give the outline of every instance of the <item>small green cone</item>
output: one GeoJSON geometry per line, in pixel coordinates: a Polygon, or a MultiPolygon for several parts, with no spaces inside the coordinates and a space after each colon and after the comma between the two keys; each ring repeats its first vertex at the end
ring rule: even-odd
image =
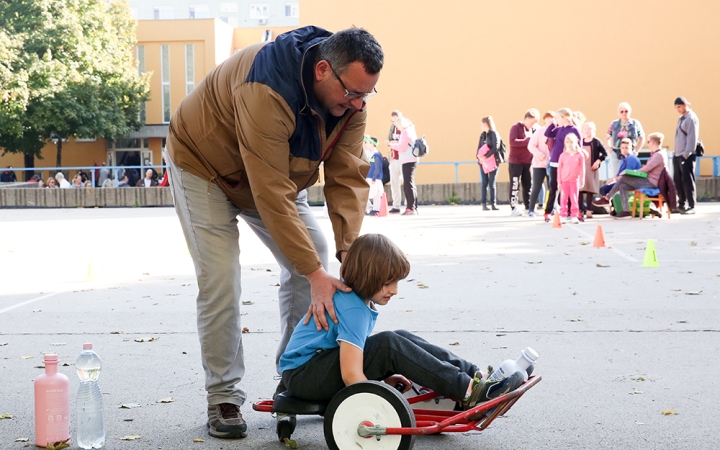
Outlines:
{"type": "Polygon", "coordinates": [[[658,261],[654,243],[654,239],[649,239],[646,248],[646,250],[642,267],[659,267],[659,263],[658,261]]]}

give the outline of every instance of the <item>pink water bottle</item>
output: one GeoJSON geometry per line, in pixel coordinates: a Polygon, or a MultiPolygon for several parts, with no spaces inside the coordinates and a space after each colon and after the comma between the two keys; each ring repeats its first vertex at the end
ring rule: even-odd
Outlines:
{"type": "Polygon", "coordinates": [[[45,447],[49,444],[69,439],[70,405],[69,378],[63,374],[58,373],[58,354],[46,354],[44,357],[45,373],[37,377],[34,383],[35,405],[35,441],[37,446],[45,447]]]}

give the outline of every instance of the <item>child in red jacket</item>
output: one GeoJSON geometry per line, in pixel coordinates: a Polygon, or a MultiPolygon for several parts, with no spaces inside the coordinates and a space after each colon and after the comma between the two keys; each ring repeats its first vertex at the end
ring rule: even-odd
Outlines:
{"type": "Polygon", "coordinates": [[[564,141],[564,151],[559,158],[557,171],[558,175],[558,181],[561,193],[560,200],[560,215],[564,223],[568,212],[568,199],[570,199],[571,205],[571,209],[572,223],[576,224],[579,223],[579,213],[578,192],[579,186],[584,185],[585,169],[585,163],[578,144],[578,138],[573,134],[568,134],[564,141]]]}

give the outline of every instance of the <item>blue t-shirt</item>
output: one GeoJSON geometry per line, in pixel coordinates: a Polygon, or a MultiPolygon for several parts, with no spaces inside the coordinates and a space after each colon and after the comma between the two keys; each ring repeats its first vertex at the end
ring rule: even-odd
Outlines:
{"type": "Polygon", "coordinates": [[[625,170],[639,170],[642,166],[642,165],[638,157],[633,154],[628,154],[628,156],[622,159],[620,167],[618,171],[618,175],[625,170]]]}
{"type": "Polygon", "coordinates": [[[340,347],[338,342],[343,341],[353,345],[363,350],[366,339],[371,333],[377,320],[378,312],[372,309],[358,296],[354,292],[346,293],[337,290],[333,297],[335,311],[339,324],[335,324],[326,312],[326,318],[330,327],[328,331],[323,330],[317,331],[313,318],[304,326],[301,320],[296,327],[280,360],[280,372],[297,368],[309,361],[318,351],[340,347]]]}

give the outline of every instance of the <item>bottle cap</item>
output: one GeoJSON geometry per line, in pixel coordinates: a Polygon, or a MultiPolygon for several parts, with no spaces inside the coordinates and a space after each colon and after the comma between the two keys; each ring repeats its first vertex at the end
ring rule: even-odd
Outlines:
{"type": "Polygon", "coordinates": [[[59,359],[57,354],[45,354],[44,357],[44,362],[47,363],[56,363],[60,360],[59,359]]]}
{"type": "Polygon", "coordinates": [[[539,358],[539,354],[530,347],[528,347],[522,351],[523,356],[532,363],[534,363],[539,358]]]}
{"type": "Polygon", "coordinates": [[[84,343],[83,346],[83,350],[91,350],[93,348],[92,343],[84,343]]]}

